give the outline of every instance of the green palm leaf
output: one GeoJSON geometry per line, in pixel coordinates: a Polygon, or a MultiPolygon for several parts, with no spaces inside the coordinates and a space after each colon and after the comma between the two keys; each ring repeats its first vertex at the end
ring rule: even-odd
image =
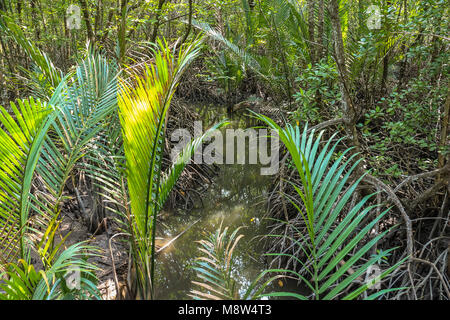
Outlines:
{"type": "Polygon", "coordinates": [[[244,235],[239,234],[240,228],[230,231],[228,227],[222,228],[222,222],[218,229],[207,238],[199,241],[199,251],[203,254],[197,258],[192,267],[196,272],[198,279],[191,282],[195,287],[191,291],[189,296],[195,299],[230,300],[252,300],[259,299],[266,296],[292,296],[292,294],[280,292],[274,293],[264,293],[265,289],[275,280],[284,277],[286,273],[301,277],[299,274],[290,270],[280,269],[269,269],[262,272],[245,288],[241,288],[235,277],[236,261],[235,250],[244,235]],[[271,274],[275,275],[267,277],[271,274]]]}
{"type": "Polygon", "coordinates": [[[56,256],[55,260],[50,267],[45,270],[36,271],[35,267],[24,260],[20,259],[17,264],[13,263],[8,264],[8,270],[0,275],[3,281],[0,285],[0,300],[44,300],[73,298],[84,299],[100,298],[96,283],[95,275],[92,272],[99,269],[85,259],[96,254],[95,249],[83,243],[77,243],[64,250],[56,256]],[[78,284],[72,288],[67,286],[66,281],[67,277],[72,270],[77,270],[79,274],[78,284]]]}
{"type": "Polygon", "coordinates": [[[146,65],[143,78],[136,76],[131,79],[135,86],[122,81],[121,92],[119,96],[119,114],[122,131],[123,145],[126,162],[126,175],[130,203],[129,228],[133,238],[132,245],[132,252],[136,271],[138,295],[145,299],[152,298],[155,249],[155,229],[157,216],[186,163],[193,153],[196,147],[214,130],[225,123],[220,123],[209,130],[201,137],[191,142],[181,153],[168,173],[163,174],[161,166],[167,118],[171,100],[174,94],[182,73],[193,59],[198,55],[201,38],[179,48],[170,49],[165,41],[158,40],[158,46],[153,50],[154,62],[151,66],[146,65]]]}
{"type": "Polygon", "coordinates": [[[196,299],[231,300],[240,298],[239,291],[239,287],[237,282],[232,275],[233,269],[235,264],[234,253],[237,245],[243,236],[238,233],[240,228],[235,229],[234,231],[229,233],[229,227],[222,228],[222,223],[219,228],[206,239],[198,241],[199,245],[199,249],[204,255],[197,258],[195,263],[192,268],[197,272],[198,281],[191,282],[198,288],[191,290],[190,296],[196,299]]]}

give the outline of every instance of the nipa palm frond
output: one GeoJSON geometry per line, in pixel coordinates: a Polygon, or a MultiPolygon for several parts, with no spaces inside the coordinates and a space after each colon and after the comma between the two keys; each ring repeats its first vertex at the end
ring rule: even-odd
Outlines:
{"type": "Polygon", "coordinates": [[[42,267],[37,268],[26,259],[19,259],[17,263],[12,261],[4,265],[4,271],[0,272],[0,300],[38,300],[63,299],[67,298],[74,299],[78,298],[89,299],[95,298],[100,299],[99,292],[96,285],[97,279],[94,273],[98,268],[86,260],[90,257],[98,255],[98,250],[82,242],[75,244],[66,249],[62,249],[68,234],[55,245],[55,236],[61,222],[56,214],[50,221],[44,221],[46,228],[42,234],[33,242],[31,246],[41,259],[42,267]]]}
{"type": "Polygon", "coordinates": [[[16,24],[12,18],[0,13],[0,29],[15,40],[17,44],[21,46],[35,64],[35,70],[32,71],[22,68],[22,70],[29,74],[31,80],[34,93],[39,97],[46,100],[51,96],[55,89],[60,83],[63,77],[61,71],[56,68],[46,53],[42,52],[34,43],[27,39],[20,27],[16,24]]]}
{"type": "Polygon", "coordinates": [[[131,211],[135,217],[136,231],[142,236],[148,235],[152,223],[150,217],[154,214],[152,209],[157,200],[159,191],[157,187],[160,180],[161,160],[167,113],[180,76],[185,66],[198,53],[198,49],[193,46],[179,52],[178,57],[164,44],[160,41],[160,48],[155,51],[154,64],[146,67],[146,73],[143,79],[137,76],[133,79],[136,87],[130,87],[123,81],[119,98],[119,112],[122,129],[123,142],[126,161],[128,186],[131,203],[131,211]]]}
{"type": "Polygon", "coordinates": [[[239,285],[232,275],[235,261],[234,252],[243,235],[238,233],[240,228],[235,229],[233,232],[229,232],[229,227],[222,228],[222,223],[215,233],[211,233],[208,239],[197,241],[199,244],[199,249],[204,255],[197,258],[193,268],[197,273],[198,281],[191,281],[198,289],[191,290],[190,296],[195,299],[232,300],[240,299],[239,290],[239,285]]]}
{"type": "Polygon", "coordinates": [[[19,100],[17,104],[11,103],[12,114],[0,106],[0,121],[1,125],[0,134],[0,264],[6,263],[19,254],[25,259],[24,237],[26,224],[29,217],[32,179],[47,131],[55,116],[51,109],[44,103],[31,98],[27,100],[19,100]]]}
{"type": "Polygon", "coordinates": [[[198,280],[191,282],[196,288],[191,290],[189,296],[195,299],[230,300],[255,300],[267,296],[275,297],[292,296],[302,299],[302,296],[291,293],[276,292],[264,293],[269,286],[274,280],[285,277],[289,274],[299,275],[291,270],[281,269],[268,269],[264,270],[250,282],[246,288],[240,286],[236,278],[236,249],[240,240],[245,236],[240,233],[240,227],[231,232],[228,227],[222,228],[222,223],[215,232],[210,234],[208,238],[198,241],[199,245],[199,250],[203,255],[197,258],[192,267],[196,271],[198,280]]]}
{"type": "Polygon", "coordinates": [[[99,133],[105,126],[104,120],[117,109],[117,80],[118,72],[115,66],[99,55],[90,56],[77,67],[73,84],[64,85],[62,92],[55,92],[49,103],[57,109],[57,117],[46,139],[37,170],[46,188],[46,193],[41,195],[46,199],[40,199],[40,203],[35,205],[43,212],[56,213],[61,203],[64,199],[63,192],[65,185],[73,170],[80,162],[87,152],[87,148],[92,141],[97,138],[99,133]]]}
{"type": "MultiPolygon", "coordinates": [[[[369,255],[369,251],[390,229],[384,231],[371,238],[367,239],[370,232],[378,222],[389,211],[386,210],[370,220],[365,226],[361,225],[362,220],[372,213],[376,205],[364,206],[374,194],[368,195],[345,212],[344,210],[362,177],[348,187],[346,185],[358,162],[350,166],[354,155],[345,160],[348,149],[331,164],[332,157],[339,140],[329,150],[333,135],[320,152],[321,132],[316,138],[314,130],[309,134],[306,126],[302,133],[299,127],[288,125],[285,130],[280,127],[271,119],[262,115],[255,116],[278,132],[278,136],[288,149],[301,181],[300,185],[291,183],[298,195],[297,199],[289,197],[290,202],[297,210],[307,229],[307,234],[303,235],[301,231],[291,225],[294,234],[298,234],[303,241],[302,243],[295,239],[291,239],[296,245],[300,245],[310,263],[300,262],[306,269],[311,279],[301,278],[313,293],[315,299],[334,299],[343,295],[350,287],[356,279],[368,271],[370,267],[374,265],[395,248],[370,256],[364,261],[364,257],[369,255]],[[348,272],[350,268],[354,272],[348,272]]],[[[345,299],[354,299],[372,286],[371,282],[360,285],[359,288],[341,298],[345,299]]],[[[397,268],[405,260],[401,261],[382,272],[375,281],[379,282],[397,268]]],[[[385,292],[397,289],[385,289],[371,295],[367,298],[374,298],[385,292]]]]}
{"type": "Polygon", "coordinates": [[[7,267],[7,271],[1,274],[3,281],[0,285],[0,300],[42,300],[65,299],[100,299],[99,291],[96,286],[96,279],[93,271],[99,269],[85,259],[88,257],[96,254],[94,248],[88,246],[84,243],[77,243],[66,249],[56,256],[52,264],[48,269],[42,270],[36,270],[34,266],[22,259],[19,259],[18,263],[9,263],[7,267]]]}
{"type": "Polygon", "coordinates": [[[119,100],[119,114],[122,130],[123,145],[126,162],[126,173],[130,204],[129,228],[134,240],[132,244],[133,258],[136,271],[138,296],[145,299],[151,298],[153,290],[152,281],[154,272],[155,244],[155,232],[156,218],[171,190],[188,160],[197,146],[214,130],[225,123],[220,123],[209,130],[201,137],[193,141],[186,147],[167,174],[162,173],[161,165],[167,118],[171,100],[183,72],[190,62],[197,56],[201,39],[198,39],[180,48],[170,49],[165,41],[158,40],[158,46],[154,51],[154,64],[145,67],[145,74],[143,78],[136,76],[131,80],[136,84],[132,87],[123,80],[119,100]]]}

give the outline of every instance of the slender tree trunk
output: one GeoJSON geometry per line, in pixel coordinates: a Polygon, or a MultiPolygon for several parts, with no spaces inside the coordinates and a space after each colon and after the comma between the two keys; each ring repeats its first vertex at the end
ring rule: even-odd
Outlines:
{"type": "Polygon", "coordinates": [[[38,21],[37,17],[37,13],[36,0],[32,0],[30,1],[31,13],[31,17],[33,22],[35,33],[36,40],[39,41],[40,39],[40,31],[39,24],[36,22],[38,21]]]}
{"type": "MultiPolygon", "coordinates": [[[[449,142],[448,135],[450,131],[449,125],[449,121],[450,99],[450,84],[449,84],[447,96],[443,109],[442,115],[441,126],[441,130],[439,146],[440,149],[446,147],[444,146],[449,145],[449,142]]],[[[445,164],[445,158],[442,153],[439,153],[438,158],[438,168],[443,168],[445,164]]],[[[440,175],[438,175],[438,180],[440,179],[440,175]]],[[[447,161],[449,161],[448,158],[447,161]]]]}
{"type": "Polygon", "coordinates": [[[322,59],[323,58],[325,54],[324,41],[324,0],[319,0],[318,9],[318,40],[317,38],[318,43],[316,52],[318,60],[322,59]]]}
{"type": "Polygon", "coordinates": [[[330,16],[331,21],[333,29],[333,34],[335,57],[339,75],[340,77],[341,91],[343,100],[344,110],[345,115],[348,117],[347,121],[348,123],[352,122],[355,115],[353,104],[350,97],[348,89],[347,71],[345,59],[345,54],[340,19],[338,11],[338,4],[337,0],[331,0],[329,8],[330,16]]]}
{"type": "Polygon", "coordinates": [[[63,49],[64,55],[64,61],[68,61],[69,60],[71,47],[70,40],[70,31],[67,26],[67,19],[66,14],[63,15],[64,23],[64,29],[65,41],[66,43],[63,49]]]}
{"type": "Polygon", "coordinates": [[[98,2],[96,8],[96,14],[94,28],[95,39],[97,40],[98,36],[98,32],[102,29],[103,19],[103,2],[102,0],[98,0],[98,2]]]}
{"type": "Polygon", "coordinates": [[[46,20],[44,16],[44,11],[42,7],[42,4],[40,0],[33,0],[37,2],[37,6],[39,9],[39,11],[42,23],[42,31],[45,35],[47,31],[46,26],[46,20]]]}
{"type": "Polygon", "coordinates": [[[3,61],[6,60],[6,62],[8,65],[9,70],[12,74],[14,72],[14,68],[12,62],[12,60],[8,58],[7,48],[4,41],[1,32],[0,34],[0,43],[2,55],[1,56],[3,61]]]}
{"type": "Polygon", "coordinates": [[[282,40],[278,31],[278,29],[274,18],[272,18],[274,28],[277,41],[278,42],[281,55],[281,59],[282,61],[286,84],[287,88],[287,93],[289,101],[289,109],[291,108],[292,100],[292,93],[290,77],[289,68],[287,64],[287,60],[285,54],[286,52],[283,45],[282,40]]]}
{"type": "MultiPolygon", "coordinates": [[[[406,69],[407,65],[407,59],[406,55],[407,51],[407,48],[404,41],[403,41],[401,46],[401,50],[403,57],[403,59],[400,64],[399,77],[399,85],[400,89],[403,87],[405,74],[406,69]]],[[[403,24],[407,25],[406,24],[408,20],[408,6],[407,8],[408,1],[404,0],[403,6],[403,10],[404,18],[403,24]]]]}
{"type": "MultiPolygon", "coordinates": [[[[380,88],[381,86],[381,94],[385,94],[386,90],[386,84],[389,71],[389,66],[390,50],[386,50],[386,51],[383,58],[383,70],[380,88]]],[[[386,19],[383,24],[384,24],[384,29],[386,33],[386,37],[385,42],[388,43],[391,32],[390,31],[390,23],[386,19]]],[[[387,9],[388,8],[392,6],[392,1],[388,0],[386,2],[387,9]]],[[[400,13],[397,18],[396,24],[397,23],[399,23],[400,13]]]]}
{"type": "Polygon", "coordinates": [[[22,23],[22,0],[18,0],[17,3],[17,9],[18,19],[19,23],[22,23]]]}
{"type": "Polygon", "coordinates": [[[188,24],[186,32],[181,42],[182,43],[184,43],[187,39],[190,33],[192,27],[192,23],[193,5],[193,0],[189,0],[189,9],[188,24]]]}
{"type": "Polygon", "coordinates": [[[380,87],[381,87],[381,94],[384,94],[386,90],[386,83],[388,74],[389,64],[389,52],[386,52],[383,58],[383,70],[380,87]]]}
{"type": "Polygon", "coordinates": [[[121,3],[121,20],[119,28],[119,33],[118,37],[119,45],[119,49],[120,51],[118,59],[120,64],[122,63],[125,56],[126,50],[126,24],[128,5],[128,0],[122,0],[121,3]]]}
{"type": "MultiPolygon", "coordinates": [[[[318,42],[316,46],[315,54],[316,56],[316,62],[320,62],[320,61],[324,56],[325,52],[324,45],[324,9],[324,0],[319,0],[318,7],[318,33],[316,41],[318,42]]],[[[321,112],[322,110],[322,104],[323,106],[322,99],[322,95],[320,91],[316,89],[315,98],[315,102],[318,107],[321,112]]]]}
{"type": "Polygon", "coordinates": [[[158,8],[156,14],[156,20],[154,24],[152,35],[150,40],[151,42],[155,42],[160,24],[160,20],[162,8],[166,0],[159,0],[158,4],[158,8]]]}

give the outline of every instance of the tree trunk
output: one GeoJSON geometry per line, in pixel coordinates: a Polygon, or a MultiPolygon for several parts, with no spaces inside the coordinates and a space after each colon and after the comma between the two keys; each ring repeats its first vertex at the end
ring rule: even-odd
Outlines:
{"type": "MultiPolygon", "coordinates": [[[[407,56],[406,58],[407,50],[407,46],[406,46],[404,41],[402,41],[401,48],[402,56],[403,54],[403,59],[400,64],[399,79],[399,89],[403,88],[405,73],[407,66],[407,56]]],[[[403,12],[404,18],[403,24],[407,25],[406,24],[408,20],[408,9],[407,5],[408,1],[404,0],[403,8],[403,12]]]]}
{"type": "Polygon", "coordinates": [[[18,20],[21,25],[22,21],[22,0],[18,0],[17,3],[17,8],[18,20]]]}
{"type": "Polygon", "coordinates": [[[120,22],[118,38],[119,44],[119,50],[120,50],[118,59],[120,64],[122,63],[125,56],[126,50],[126,22],[128,6],[128,0],[122,0],[121,3],[121,22],[120,22]]]}
{"type": "Polygon", "coordinates": [[[381,82],[380,86],[381,88],[381,94],[384,94],[386,90],[386,83],[388,74],[389,62],[389,52],[386,52],[385,56],[383,58],[383,70],[381,82]]]}
{"type": "Polygon", "coordinates": [[[30,4],[31,10],[31,17],[33,22],[35,22],[37,23],[34,23],[34,27],[36,39],[38,42],[40,39],[40,30],[37,21],[38,21],[36,11],[37,11],[36,4],[36,0],[31,0],[30,4]]]}

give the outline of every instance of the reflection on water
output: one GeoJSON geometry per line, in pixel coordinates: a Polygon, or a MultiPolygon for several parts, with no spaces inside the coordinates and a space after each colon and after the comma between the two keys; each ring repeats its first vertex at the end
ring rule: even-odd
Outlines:
{"type": "MultiPolygon", "coordinates": [[[[190,267],[199,253],[196,241],[201,240],[209,232],[214,232],[223,220],[224,225],[233,229],[240,226],[245,226],[240,232],[245,235],[235,251],[238,282],[244,288],[264,269],[263,258],[263,249],[258,236],[264,235],[264,226],[260,222],[266,207],[267,189],[270,184],[271,176],[261,176],[260,171],[260,165],[223,164],[219,166],[220,170],[214,180],[214,184],[210,186],[203,196],[204,208],[200,202],[192,212],[179,214],[171,213],[158,230],[158,236],[165,238],[174,237],[200,218],[199,222],[194,225],[168,248],[158,256],[156,274],[157,281],[156,292],[156,299],[190,299],[187,295],[191,289],[191,280],[195,280],[195,273],[190,267]]],[[[222,118],[226,117],[226,109],[208,106],[198,109],[198,113],[202,116],[204,129],[208,127],[222,118]]],[[[248,128],[255,125],[254,120],[242,115],[234,116],[232,123],[226,128],[248,128]]]]}

